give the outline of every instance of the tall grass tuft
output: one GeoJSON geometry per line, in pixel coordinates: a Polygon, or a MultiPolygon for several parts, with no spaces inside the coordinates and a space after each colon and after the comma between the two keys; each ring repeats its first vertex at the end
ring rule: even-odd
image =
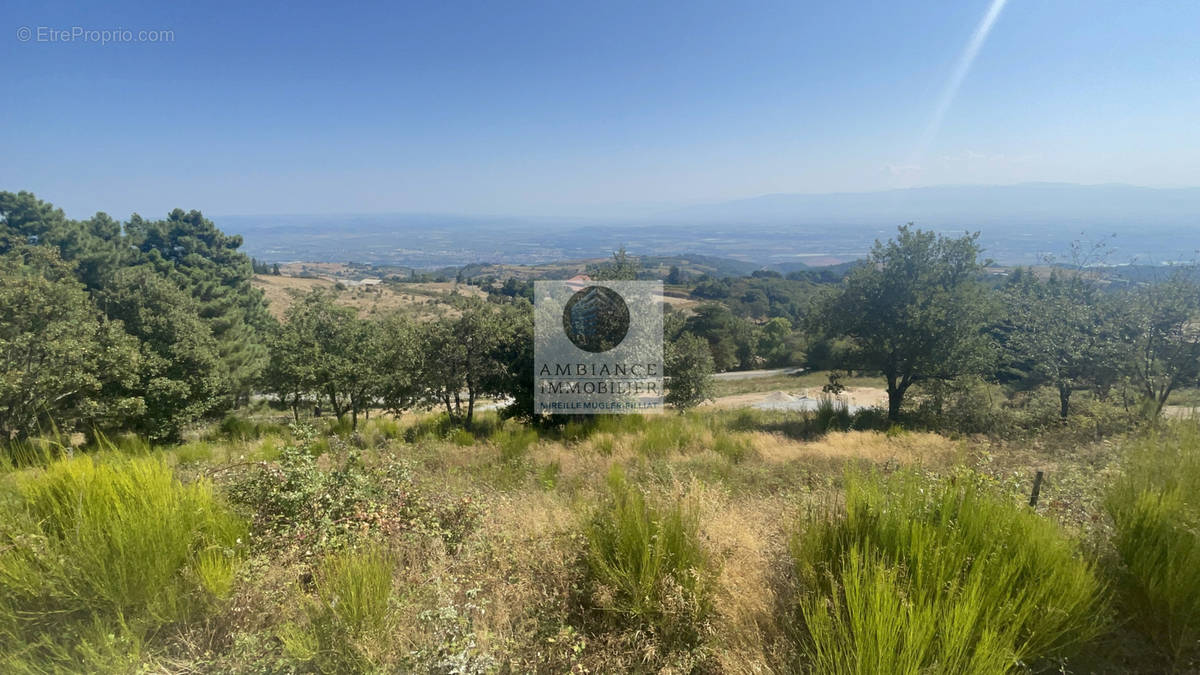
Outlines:
{"type": "Polygon", "coordinates": [[[966,476],[933,484],[910,472],[887,479],[851,473],[847,479],[845,511],[812,521],[793,538],[791,545],[799,587],[797,636],[813,670],[823,673],[987,673],[1016,672],[1069,654],[1105,630],[1107,613],[1103,585],[1091,566],[1078,558],[1072,544],[1055,525],[966,476]]]}
{"type": "Polygon", "coordinates": [[[377,666],[386,647],[383,641],[388,629],[391,616],[391,588],[395,562],[390,553],[377,544],[368,544],[363,549],[338,551],[325,557],[315,572],[316,598],[307,599],[305,607],[308,623],[304,626],[293,624],[286,625],[281,636],[286,652],[297,661],[324,673],[365,672],[377,666]]]}
{"type": "Polygon", "coordinates": [[[105,462],[82,456],[57,460],[42,470],[13,475],[3,494],[4,519],[0,524],[0,540],[7,544],[0,552],[0,672],[68,668],[108,670],[122,665],[164,628],[199,618],[230,591],[238,558],[239,539],[244,536],[244,524],[216,498],[210,485],[203,481],[185,485],[176,480],[161,457],[111,457],[105,462]]]}
{"type": "Polygon", "coordinates": [[[1121,586],[1123,609],[1134,617],[1133,625],[1140,630],[1177,665],[1200,656],[1200,426],[1193,422],[1175,424],[1171,429],[1154,433],[1134,443],[1128,448],[1123,475],[1113,483],[1105,503],[1114,523],[1114,544],[1124,564],[1121,586]]]}
{"type": "Polygon", "coordinates": [[[712,608],[713,572],[711,562],[700,542],[698,508],[693,500],[684,499],[661,505],[651,504],[638,487],[629,483],[618,465],[607,477],[607,500],[596,512],[586,530],[588,545],[586,560],[590,575],[597,588],[594,595],[600,608],[640,630],[649,630],[667,645],[686,647],[696,646],[703,637],[712,608]]]}
{"type": "Polygon", "coordinates": [[[813,414],[814,423],[819,431],[847,431],[851,428],[854,418],[846,401],[828,396],[824,396],[819,399],[817,407],[813,414]]]}
{"type": "Polygon", "coordinates": [[[720,432],[713,437],[712,449],[718,454],[726,458],[732,463],[737,464],[754,455],[755,451],[753,444],[750,439],[745,436],[724,432],[720,432]]]}
{"type": "Polygon", "coordinates": [[[529,451],[539,440],[537,432],[532,429],[514,426],[505,428],[492,436],[493,440],[499,449],[501,461],[508,463],[516,463],[524,460],[529,451]]]}
{"type": "Polygon", "coordinates": [[[661,458],[677,453],[684,453],[701,450],[711,438],[713,421],[699,415],[662,415],[645,422],[634,443],[635,451],[648,458],[661,458]]]}

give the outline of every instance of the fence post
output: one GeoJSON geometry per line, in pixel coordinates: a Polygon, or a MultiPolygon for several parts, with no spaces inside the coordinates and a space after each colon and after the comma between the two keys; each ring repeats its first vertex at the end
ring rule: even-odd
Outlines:
{"type": "Polygon", "coordinates": [[[1038,470],[1035,477],[1031,496],[1029,502],[1029,507],[1036,507],[1038,500],[1043,479],[1043,471],[1038,470]]]}

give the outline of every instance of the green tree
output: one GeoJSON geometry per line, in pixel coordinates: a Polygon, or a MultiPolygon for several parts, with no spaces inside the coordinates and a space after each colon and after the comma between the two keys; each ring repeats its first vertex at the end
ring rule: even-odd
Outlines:
{"type": "Polygon", "coordinates": [[[276,322],[269,331],[267,340],[268,362],[262,374],[261,386],[268,392],[277,396],[280,402],[291,410],[295,421],[299,422],[299,409],[308,394],[317,389],[316,371],[317,357],[314,345],[304,343],[299,332],[292,325],[276,322]]]}
{"type": "Polygon", "coordinates": [[[1156,414],[1160,413],[1172,392],[1181,386],[1196,384],[1200,377],[1200,291],[1195,269],[1177,271],[1164,281],[1144,285],[1124,294],[1124,312],[1127,344],[1132,354],[1130,371],[1133,381],[1147,399],[1153,403],[1156,414]]]}
{"type": "Polygon", "coordinates": [[[911,224],[900,227],[896,238],[885,243],[876,241],[867,261],[850,273],[839,289],[825,298],[817,319],[819,329],[849,338],[853,346],[846,365],[854,369],[881,372],[887,380],[890,420],[898,419],[904,395],[913,384],[932,379],[949,379],[963,374],[987,372],[995,347],[984,329],[990,300],[978,278],[982,270],[977,234],[951,238],[913,228],[911,224]]]}
{"type": "Polygon", "coordinates": [[[610,281],[621,280],[636,280],[638,276],[639,265],[636,259],[628,255],[623,245],[617,251],[613,252],[611,261],[605,264],[596,266],[589,270],[589,274],[593,279],[610,281]]]}
{"type": "Polygon", "coordinates": [[[1115,381],[1125,357],[1115,322],[1111,320],[1110,299],[1081,274],[1064,275],[1054,274],[1044,282],[1032,274],[1020,274],[1004,289],[1003,296],[1007,310],[1003,328],[1005,356],[1029,384],[1053,386],[1059,394],[1061,419],[1067,419],[1072,392],[1082,389],[1103,390],[1115,381]]]}
{"type": "Polygon", "coordinates": [[[514,370],[507,358],[509,346],[514,338],[514,326],[496,305],[475,300],[464,304],[459,317],[439,319],[426,327],[422,348],[424,367],[422,377],[426,402],[444,407],[452,422],[466,424],[472,423],[476,403],[480,396],[501,396],[510,391],[514,370]]]}
{"type": "Polygon", "coordinates": [[[416,325],[404,314],[393,313],[382,320],[375,334],[375,344],[371,353],[372,369],[376,382],[376,394],[385,408],[397,415],[419,403],[423,392],[421,374],[424,369],[421,332],[424,327],[416,325]]]}
{"type": "Polygon", "coordinates": [[[712,376],[714,368],[712,356],[707,341],[690,333],[685,332],[664,346],[665,375],[669,378],[664,402],[682,412],[713,398],[714,389],[712,376]]]}
{"type": "Polygon", "coordinates": [[[758,351],[767,366],[787,366],[803,361],[804,355],[801,340],[789,320],[783,317],[774,317],[766,322],[761,328],[758,343],[758,351]]]}
{"type": "Polygon", "coordinates": [[[261,292],[251,286],[253,271],[250,259],[238,250],[243,242],[241,236],[224,234],[199,212],[176,209],[163,221],[146,221],[135,213],[126,226],[130,245],[137,249],[139,262],[151,265],[160,275],[169,279],[195,299],[199,307],[199,316],[208,323],[217,342],[220,359],[217,370],[231,399],[246,399],[267,361],[265,335],[270,326],[261,292]]]}
{"type": "Polygon", "coordinates": [[[221,409],[223,392],[218,345],[207,324],[198,317],[199,306],[193,298],[145,266],[122,269],[115,273],[106,287],[98,293],[98,301],[108,317],[121,321],[126,331],[139,340],[141,358],[137,385],[129,391],[145,402],[144,413],[130,420],[130,426],[154,440],[167,442],[178,441],[185,426],[221,409]]]}
{"type": "Polygon", "coordinates": [[[31,193],[22,191],[18,193],[0,192],[0,252],[10,250],[15,246],[39,245],[57,248],[61,259],[73,263],[73,273],[91,291],[98,289],[115,270],[127,263],[130,257],[127,248],[122,245],[122,229],[120,224],[101,212],[88,220],[80,222],[67,219],[61,210],[46,202],[39,200],[31,193]]]}
{"type": "Polygon", "coordinates": [[[277,345],[295,356],[276,355],[281,371],[293,373],[298,381],[297,387],[314,389],[324,396],[339,420],[349,414],[356,429],[359,414],[369,408],[378,386],[372,363],[376,342],[376,326],[370,321],[358,318],[355,309],[335,304],[333,295],[322,289],[316,289],[291,306],[286,313],[282,336],[277,345]]]}
{"type": "Polygon", "coordinates": [[[686,319],[685,330],[706,340],[709,344],[715,367],[719,372],[741,368],[752,368],[758,365],[758,347],[755,326],[747,320],[735,316],[725,304],[714,302],[706,302],[695,307],[692,315],[686,319]]]}
{"type": "Polygon", "coordinates": [[[125,334],[120,324],[106,320],[91,302],[83,286],[75,279],[72,267],[62,262],[54,249],[37,246],[15,246],[0,257],[0,442],[24,438],[55,426],[62,430],[114,427],[125,416],[139,413],[143,402],[123,391],[135,383],[139,361],[136,341],[125,334]]]}

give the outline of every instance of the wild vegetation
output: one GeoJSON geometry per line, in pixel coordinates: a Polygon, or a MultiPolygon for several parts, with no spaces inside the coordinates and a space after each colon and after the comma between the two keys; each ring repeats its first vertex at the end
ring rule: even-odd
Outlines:
{"type": "MultiPolygon", "coordinates": [[[[670,411],[659,416],[533,416],[532,320],[523,282],[497,282],[488,294],[446,296],[432,314],[395,311],[363,315],[323,287],[294,300],[277,320],[250,283],[255,264],[198,212],[118,223],[102,214],[78,223],[27,193],[0,193],[0,505],[10,517],[0,523],[0,670],[7,672],[976,672],[1188,672],[1200,665],[1200,427],[1171,406],[1194,399],[1200,375],[1200,296],[1192,270],[1169,270],[1163,279],[1120,283],[1089,268],[991,273],[973,236],[950,238],[906,227],[844,274],[670,279],[672,292],[697,291],[704,301],[667,314],[663,325],[670,411]],[[825,389],[811,410],[728,409],[708,401],[793,382],[825,389]],[[807,367],[753,379],[714,379],[713,372],[772,366],[807,367]],[[850,406],[845,392],[878,384],[887,406],[850,406]]],[[[588,273],[608,280],[670,275],[621,251],[588,273]]]]}

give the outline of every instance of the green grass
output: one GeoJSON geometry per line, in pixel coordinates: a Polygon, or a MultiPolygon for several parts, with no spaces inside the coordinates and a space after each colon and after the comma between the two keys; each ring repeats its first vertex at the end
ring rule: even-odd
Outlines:
{"type": "Polygon", "coordinates": [[[1168,404],[1192,408],[1200,408],[1200,388],[1189,388],[1178,389],[1172,392],[1169,398],[1168,404]]]}
{"type": "Polygon", "coordinates": [[[129,458],[110,455],[101,460],[86,456],[56,460],[43,470],[11,474],[3,492],[4,523],[0,527],[0,541],[7,542],[0,554],[0,672],[29,672],[59,669],[105,670],[122,666],[168,627],[199,619],[230,591],[245,525],[219,501],[206,481],[182,485],[160,456],[129,458]]]}
{"type": "MultiPolygon", "coordinates": [[[[828,371],[812,371],[793,375],[778,375],[765,377],[730,380],[721,379],[714,382],[714,396],[718,397],[749,393],[777,391],[793,391],[806,388],[821,387],[829,382],[828,371]]],[[[886,384],[882,377],[851,376],[842,378],[841,383],[848,387],[865,387],[884,388],[886,384]]]]}
{"type": "Polygon", "coordinates": [[[724,432],[720,432],[713,437],[712,450],[736,465],[755,455],[755,450],[751,441],[743,436],[724,432]]]}
{"type": "Polygon", "coordinates": [[[387,650],[385,638],[391,616],[391,597],[392,577],[396,564],[391,554],[377,544],[368,544],[360,549],[339,551],[328,555],[322,560],[315,573],[316,597],[304,599],[307,624],[286,624],[280,637],[288,657],[321,673],[367,672],[379,663],[382,652],[387,650]]]}
{"type": "Polygon", "coordinates": [[[699,521],[696,504],[685,498],[658,505],[650,502],[639,488],[629,482],[618,467],[608,477],[606,498],[585,530],[588,546],[586,561],[591,578],[597,586],[600,607],[628,626],[650,631],[667,645],[695,646],[702,637],[712,606],[712,565],[700,542],[699,521]]]}
{"type": "Polygon", "coordinates": [[[1200,429],[1195,422],[1181,423],[1143,438],[1129,447],[1124,474],[1114,482],[1105,502],[1115,528],[1114,543],[1124,565],[1121,584],[1123,609],[1133,617],[1132,625],[1147,636],[1177,667],[1200,656],[1200,477],[1200,429]]]}
{"type": "Polygon", "coordinates": [[[819,673],[984,673],[1017,672],[1069,655],[1106,629],[1105,588],[1091,565],[1079,559],[1073,545],[1054,524],[963,475],[954,480],[929,481],[905,472],[890,479],[852,474],[847,477],[844,512],[813,519],[793,538],[791,548],[799,585],[797,636],[806,660],[819,673]]]}
{"type": "Polygon", "coordinates": [[[280,435],[285,431],[285,427],[277,423],[255,420],[232,413],[229,413],[218,426],[207,434],[207,440],[217,440],[242,441],[255,440],[267,435],[280,435]]]}
{"type": "Polygon", "coordinates": [[[818,406],[813,415],[813,421],[818,431],[846,431],[850,429],[854,420],[854,416],[850,413],[848,404],[844,401],[835,399],[831,396],[822,396],[818,401],[818,406]]]}
{"type": "Polygon", "coordinates": [[[535,430],[513,425],[493,434],[492,439],[499,450],[501,461],[508,463],[516,463],[524,460],[530,449],[537,444],[539,437],[535,430]]]}

